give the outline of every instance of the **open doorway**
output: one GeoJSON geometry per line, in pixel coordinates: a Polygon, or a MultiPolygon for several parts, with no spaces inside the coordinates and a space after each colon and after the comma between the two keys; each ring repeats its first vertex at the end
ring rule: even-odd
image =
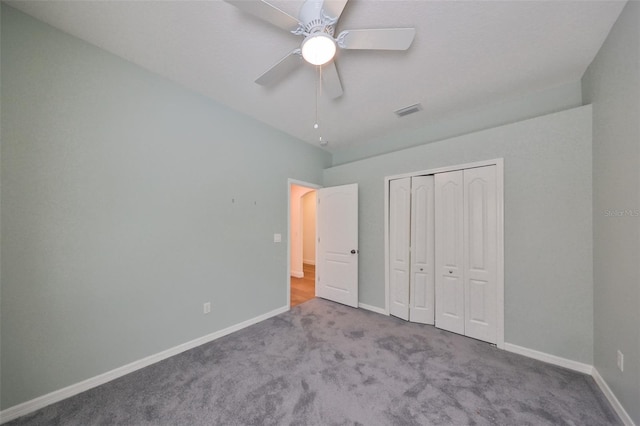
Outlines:
{"type": "Polygon", "coordinates": [[[314,298],[316,293],[315,289],[316,237],[316,193],[315,188],[292,183],[290,187],[290,262],[290,308],[314,298]]]}

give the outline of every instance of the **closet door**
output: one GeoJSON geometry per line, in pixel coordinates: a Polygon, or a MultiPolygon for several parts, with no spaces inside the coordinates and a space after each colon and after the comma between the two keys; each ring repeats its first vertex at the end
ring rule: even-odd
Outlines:
{"type": "Polygon", "coordinates": [[[497,218],[496,169],[495,165],[470,169],[464,171],[464,246],[465,250],[464,263],[465,325],[465,335],[495,344],[497,340],[497,218]]]}
{"type": "Polygon", "coordinates": [[[411,178],[411,257],[410,280],[410,321],[434,325],[434,282],[435,276],[434,261],[434,176],[419,176],[411,178]]]}
{"type": "Polygon", "coordinates": [[[437,327],[463,335],[465,331],[465,311],[464,300],[465,296],[463,279],[464,265],[464,252],[463,248],[464,240],[464,199],[463,170],[435,174],[435,269],[435,321],[437,327]]]}
{"type": "Polygon", "coordinates": [[[390,181],[389,196],[389,232],[390,292],[390,314],[409,321],[409,298],[410,244],[410,228],[411,178],[404,178],[390,181]]]}

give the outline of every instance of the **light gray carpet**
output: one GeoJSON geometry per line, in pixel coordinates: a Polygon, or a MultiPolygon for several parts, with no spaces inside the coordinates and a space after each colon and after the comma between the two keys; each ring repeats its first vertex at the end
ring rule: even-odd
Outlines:
{"type": "Polygon", "coordinates": [[[436,329],[314,298],[291,311],[151,366],[14,421],[11,425],[344,425],[598,425],[621,424],[591,377],[503,351],[484,343],[436,329]]]}

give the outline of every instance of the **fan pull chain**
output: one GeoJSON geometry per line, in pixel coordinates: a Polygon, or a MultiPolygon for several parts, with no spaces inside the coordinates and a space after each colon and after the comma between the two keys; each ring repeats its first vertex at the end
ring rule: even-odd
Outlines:
{"type": "Polygon", "coordinates": [[[314,129],[318,129],[319,125],[318,120],[318,101],[320,88],[321,68],[322,67],[318,66],[318,74],[319,78],[316,82],[315,99],[315,120],[314,129]]]}
{"type": "MultiPolygon", "coordinates": [[[[319,129],[319,98],[322,92],[322,67],[317,65],[318,73],[318,79],[316,83],[315,100],[315,120],[314,129],[319,129]]],[[[327,143],[323,139],[321,135],[319,137],[319,144],[324,147],[327,143]]]]}

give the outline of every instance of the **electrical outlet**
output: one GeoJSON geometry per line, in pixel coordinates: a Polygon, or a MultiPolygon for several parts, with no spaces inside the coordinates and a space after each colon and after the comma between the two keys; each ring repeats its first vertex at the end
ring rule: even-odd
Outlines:
{"type": "Polygon", "coordinates": [[[623,353],[619,350],[617,352],[617,365],[618,369],[622,372],[624,371],[624,357],[623,353]]]}
{"type": "Polygon", "coordinates": [[[203,313],[206,314],[210,313],[211,311],[211,303],[209,302],[205,302],[203,306],[203,313]]]}

